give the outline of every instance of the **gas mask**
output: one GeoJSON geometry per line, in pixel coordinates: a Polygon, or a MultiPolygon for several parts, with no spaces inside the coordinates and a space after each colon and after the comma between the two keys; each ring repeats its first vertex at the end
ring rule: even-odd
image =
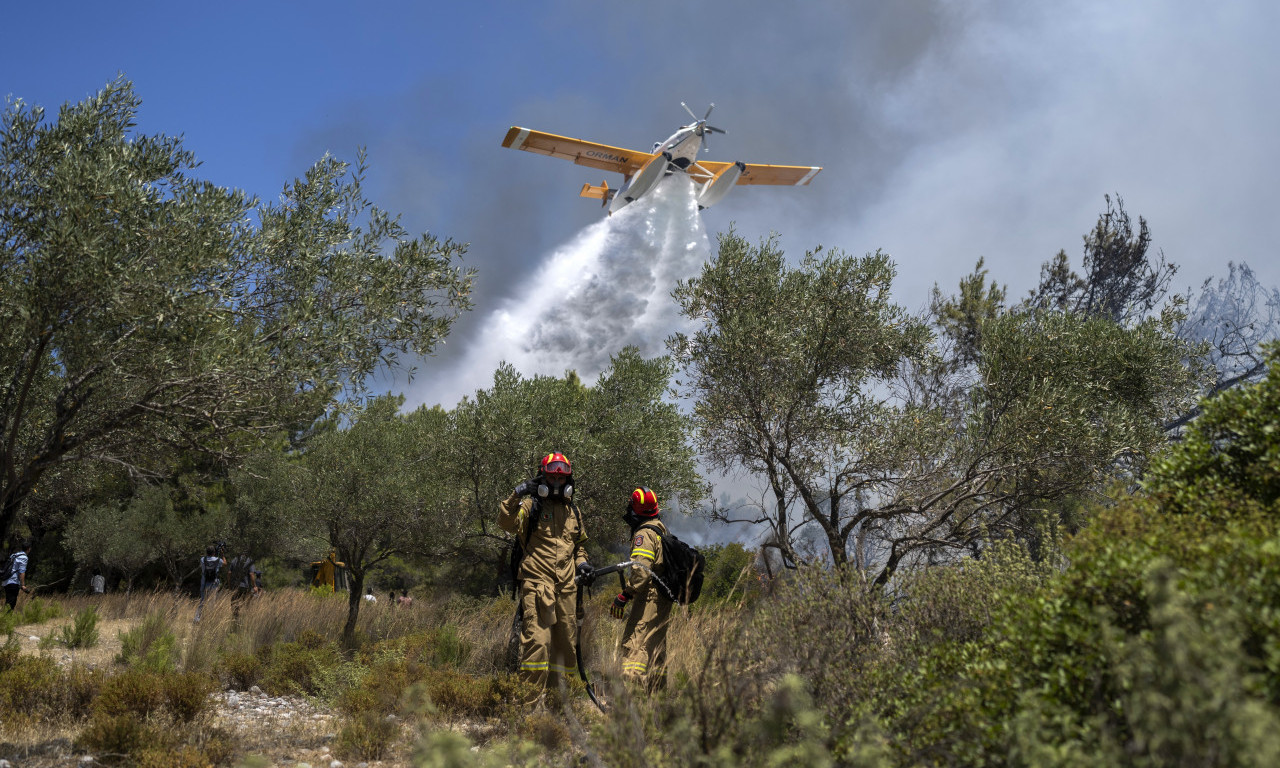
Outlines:
{"type": "Polygon", "coordinates": [[[564,483],[557,488],[549,484],[545,476],[540,476],[538,485],[536,491],[540,498],[559,498],[565,501],[570,501],[573,495],[574,489],[570,479],[566,479],[564,483]]]}

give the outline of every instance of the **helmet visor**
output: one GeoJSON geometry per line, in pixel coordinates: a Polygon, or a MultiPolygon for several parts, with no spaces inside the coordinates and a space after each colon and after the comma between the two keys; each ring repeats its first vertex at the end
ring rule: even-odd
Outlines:
{"type": "Polygon", "coordinates": [[[568,463],[559,460],[547,463],[543,470],[546,474],[561,475],[567,475],[572,474],[568,463]]]}

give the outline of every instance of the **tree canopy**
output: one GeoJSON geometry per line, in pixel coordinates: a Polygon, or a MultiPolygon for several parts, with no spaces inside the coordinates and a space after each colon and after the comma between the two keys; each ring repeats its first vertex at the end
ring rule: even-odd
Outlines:
{"type": "Polygon", "coordinates": [[[233,460],[281,429],[300,429],[331,408],[341,395],[361,392],[369,375],[406,353],[425,355],[447,334],[456,315],[468,307],[472,274],[458,266],[464,246],[426,234],[412,238],[394,218],[362,195],[363,160],[354,168],[327,156],[285,188],[279,202],[265,203],[193,175],[199,164],[178,138],[133,131],[140,99],[122,78],[81,103],[65,105],[51,122],[41,109],[16,101],[7,105],[0,128],[0,538],[9,533],[20,507],[50,470],[69,462],[110,462],[146,475],[165,453],[181,448],[233,460]]]}
{"type": "Polygon", "coordinates": [[[691,335],[676,335],[669,341],[698,429],[698,447],[715,468],[758,475],[769,492],[751,521],[771,527],[771,544],[793,563],[822,558],[840,564],[849,560],[882,585],[905,563],[952,557],[1001,535],[1025,536],[1034,519],[1057,500],[1101,486],[1106,477],[1138,467],[1163,442],[1163,421],[1189,403],[1196,391],[1184,361],[1191,352],[1174,332],[1181,315],[1171,311],[1118,323],[1113,312],[1085,312],[1058,302],[1032,301],[1005,308],[1003,289],[988,284],[980,264],[955,297],[936,296],[930,315],[915,318],[889,300],[894,268],[886,255],[809,254],[791,268],[772,238],[752,247],[733,232],[721,237],[718,254],[697,278],[681,284],[674,294],[685,315],[703,326],[691,335]],[[798,547],[804,530],[820,529],[825,549],[805,553],[798,547]]]}

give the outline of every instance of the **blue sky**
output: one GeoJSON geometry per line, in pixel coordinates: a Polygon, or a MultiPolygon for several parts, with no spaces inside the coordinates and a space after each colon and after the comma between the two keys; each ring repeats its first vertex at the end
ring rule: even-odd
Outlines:
{"type": "MultiPolygon", "coordinates": [[[[601,181],[600,172],[499,147],[508,126],[519,125],[625,146],[646,148],[686,120],[681,100],[699,112],[714,100],[713,122],[730,131],[713,143],[712,159],[826,166],[809,188],[741,188],[703,215],[687,239],[709,241],[732,224],[752,239],[776,230],[791,255],[820,244],[856,253],[885,249],[898,263],[897,297],[911,309],[923,307],[935,282],[952,288],[980,256],[1016,297],[1034,284],[1041,264],[1062,248],[1075,258],[1108,193],[1121,193],[1130,213],[1148,218],[1156,246],[1183,268],[1177,287],[1197,286],[1231,260],[1248,262],[1267,286],[1280,285],[1275,180],[1280,177],[1280,59],[1274,51],[1280,4],[1261,0],[1032,3],[967,0],[820,0],[791,4],[750,0],[657,0],[644,4],[573,0],[473,3],[66,3],[12,4],[0,53],[0,92],[50,108],[88,95],[123,71],[143,101],[138,127],[143,133],[181,133],[211,181],[271,198],[326,151],[349,160],[361,145],[370,151],[370,195],[413,229],[472,243],[466,263],[479,271],[476,309],[406,388],[411,403],[455,400],[491,372],[492,357],[469,355],[502,320],[495,314],[546,288],[547,269],[596,269],[579,280],[595,286],[582,300],[602,302],[593,321],[612,313],[607,283],[626,258],[625,276],[645,282],[651,311],[699,259],[624,237],[618,250],[583,260],[581,250],[604,240],[598,204],[575,197],[582,183],[601,181]]],[[[644,323],[588,341],[595,350],[647,338],[646,352],[661,352],[661,313],[649,312],[644,323]]],[[[555,365],[575,364],[573,349],[555,365]]]]}

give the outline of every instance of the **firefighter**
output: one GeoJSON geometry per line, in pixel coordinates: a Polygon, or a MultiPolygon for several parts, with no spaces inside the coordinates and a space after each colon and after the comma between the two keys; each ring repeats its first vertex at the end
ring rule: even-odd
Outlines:
{"type": "Polygon", "coordinates": [[[522,626],[520,634],[522,676],[534,685],[536,697],[541,697],[549,684],[558,687],[561,675],[571,675],[576,668],[577,602],[575,575],[589,575],[592,571],[583,546],[587,538],[578,509],[572,504],[573,480],[570,460],[561,453],[550,453],[541,459],[539,476],[519,484],[501,505],[497,523],[501,529],[514,535],[522,553],[516,571],[517,588],[522,626]]]}
{"type": "Polygon", "coordinates": [[[650,690],[665,685],[666,640],[673,604],[672,599],[657,581],[663,569],[662,537],[667,533],[654,492],[644,487],[633,490],[623,518],[631,528],[631,560],[640,565],[631,567],[622,592],[613,601],[610,615],[621,620],[626,614],[626,607],[631,604],[622,638],[624,680],[650,690]]]}

